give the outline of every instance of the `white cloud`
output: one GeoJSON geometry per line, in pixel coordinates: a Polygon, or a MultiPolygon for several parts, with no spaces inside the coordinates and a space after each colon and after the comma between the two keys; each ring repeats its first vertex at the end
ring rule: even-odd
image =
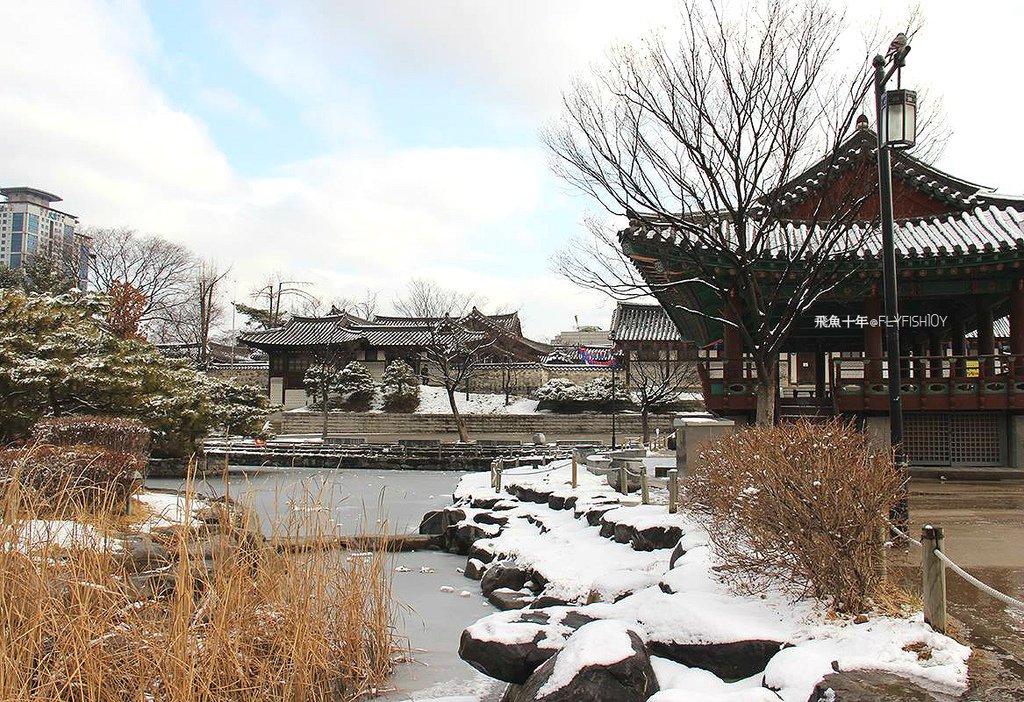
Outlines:
{"type": "Polygon", "coordinates": [[[265,115],[255,106],[242,99],[236,92],[223,88],[205,88],[200,90],[198,97],[199,102],[215,113],[258,127],[264,127],[268,125],[268,121],[265,115]]]}
{"type": "MultiPolygon", "coordinates": [[[[175,108],[148,79],[143,66],[153,58],[152,28],[136,9],[82,2],[72,5],[23,5],[11,8],[10,23],[30,30],[13,33],[0,46],[7,101],[0,115],[0,145],[5,157],[6,185],[30,185],[58,193],[87,226],[125,225],[170,237],[225,265],[232,265],[237,288],[242,295],[269,272],[283,271],[314,283],[321,298],[359,294],[365,288],[383,290],[386,302],[413,275],[437,277],[444,285],[483,292],[494,304],[522,305],[527,326],[543,337],[562,328],[580,306],[563,284],[542,272],[549,252],[532,226],[550,198],[544,160],[535,148],[439,148],[385,149],[372,145],[286,165],[269,177],[242,177],[233,169],[197,117],[175,108]],[[38,50],[45,34],[54,41],[47,51],[38,50]]],[[[247,105],[228,93],[206,94],[206,104],[242,114],[247,105]]]]}

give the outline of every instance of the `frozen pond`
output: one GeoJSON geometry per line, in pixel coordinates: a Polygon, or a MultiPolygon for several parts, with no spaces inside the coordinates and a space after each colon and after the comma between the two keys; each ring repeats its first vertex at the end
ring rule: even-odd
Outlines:
{"type": "MultiPolygon", "coordinates": [[[[375,531],[384,523],[392,534],[415,531],[424,512],[450,504],[452,492],[463,473],[452,471],[404,471],[255,468],[235,467],[230,470],[228,487],[231,497],[253,504],[268,532],[273,522],[287,520],[292,510],[307,508],[311,503],[346,534],[375,531]]],[[[393,680],[400,692],[379,698],[389,701],[420,697],[480,693],[494,686],[456,656],[461,629],[481,617],[496,610],[483,598],[476,583],[466,579],[456,570],[465,565],[465,557],[434,551],[395,553],[394,591],[399,602],[399,627],[413,651],[414,661],[400,666],[393,680]],[[453,587],[454,593],[441,592],[443,586],[453,587]]],[[[223,495],[224,483],[219,477],[197,486],[202,493],[223,495]]],[[[161,478],[148,480],[149,487],[181,489],[183,480],[161,478]]]]}

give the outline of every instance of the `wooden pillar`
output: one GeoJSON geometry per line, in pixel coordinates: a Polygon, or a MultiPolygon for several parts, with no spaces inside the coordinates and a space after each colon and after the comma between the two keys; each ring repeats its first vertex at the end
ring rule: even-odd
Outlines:
{"type": "Polygon", "coordinates": [[[951,339],[952,355],[956,358],[951,367],[952,374],[956,377],[964,377],[966,370],[965,364],[962,357],[966,355],[966,328],[962,313],[958,309],[954,309],[951,314],[951,339]]]}
{"type": "Polygon", "coordinates": [[[816,404],[823,405],[826,394],[826,353],[821,349],[819,344],[815,352],[815,396],[816,404]]]}
{"type": "Polygon", "coordinates": [[[883,341],[883,327],[877,323],[882,313],[881,302],[876,289],[873,289],[871,293],[865,300],[865,315],[869,323],[864,327],[864,354],[867,359],[865,378],[872,381],[880,381],[882,377],[883,341]],[[875,322],[874,327],[871,322],[875,322]]]}
{"type": "Polygon", "coordinates": [[[925,377],[927,364],[924,359],[928,356],[929,346],[929,341],[927,336],[923,335],[914,340],[914,354],[915,358],[914,369],[914,378],[919,381],[925,377]]]}
{"type": "Polygon", "coordinates": [[[1024,360],[1017,357],[1024,354],[1024,280],[1018,279],[1014,283],[1010,293],[1009,310],[1010,353],[1014,356],[1012,362],[1015,376],[1024,376],[1024,360]]]}
{"type": "MultiPolygon", "coordinates": [[[[993,315],[991,303],[983,298],[979,298],[976,307],[978,350],[978,355],[991,357],[995,351],[994,344],[993,315]]],[[[982,360],[979,364],[982,376],[992,375],[994,371],[994,361],[990,358],[982,360]]]]}
{"type": "MultiPolygon", "coordinates": [[[[738,328],[730,325],[723,325],[723,355],[725,359],[724,376],[726,383],[737,380],[742,378],[742,357],[743,351],[742,336],[738,328]]],[[[739,301],[734,293],[730,293],[724,312],[724,316],[727,320],[734,321],[739,320],[739,301]]]]}
{"type": "Polygon", "coordinates": [[[929,351],[930,361],[929,376],[933,378],[941,378],[943,374],[943,348],[941,332],[937,331],[929,335],[929,351]]]}

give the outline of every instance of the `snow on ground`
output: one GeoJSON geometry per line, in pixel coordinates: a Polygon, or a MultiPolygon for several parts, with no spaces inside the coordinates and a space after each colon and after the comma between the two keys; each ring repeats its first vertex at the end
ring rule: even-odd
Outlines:
{"type": "MultiPolygon", "coordinates": [[[[52,519],[48,520],[37,519],[18,522],[15,528],[17,532],[9,542],[6,534],[0,534],[0,539],[22,552],[36,551],[45,547],[103,549],[110,547],[120,549],[120,541],[111,534],[104,534],[95,525],[69,520],[52,519]]],[[[146,508],[145,520],[132,526],[133,531],[147,533],[153,529],[185,523],[185,497],[179,494],[149,491],[144,491],[135,496],[134,500],[146,508]]],[[[193,513],[206,504],[200,500],[194,500],[190,506],[193,513]]]]}
{"type": "MultiPolygon", "coordinates": [[[[572,510],[552,510],[542,504],[523,502],[501,514],[511,517],[503,533],[484,542],[496,553],[511,554],[520,564],[534,569],[548,580],[547,592],[567,600],[585,602],[591,590],[617,589],[632,578],[639,589],[617,602],[597,602],[581,608],[597,618],[622,620],[647,639],[688,643],[722,643],[758,639],[779,641],[788,644],[753,681],[724,682],[710,673],[662,660],[655,665],[663,691],[651,698],[651,702],[679,702],[715,700],[722,702],[756,702],[780,699],[763,684],[774,688],[785,702],[806,702],[816,682],[831,671],[834,660],[842,670],[877,669],[898,673],[939,690],[959,693],[966,687],[968,648],[928,628],[920,613],[907,618],[873,617],[863,624],[830,616],[824,606],[812,600],[796,600],[793,594],[777,588],[757,596],[736,593],[719,579],[713,567],[720,564],[709,545],[706,533],[686,514],[669,515],[663,505],[625,506],[614,510],[615,521],[646,527],[661,524],[682,527],[684,553],[670,572],[668,549],[644,553],[600,536],[598,529],[575,517],[572,510]],[[542,521],[549,528],[544,533],[524,517],[542,521]],[[917,653],[923,646],[931,654],[920,659],[917,653]]],[[[568,461],[541,468],[512,468],[503,474],[504,485],[523,484],[570,494],[568,461]]],[[[599,503],[618,497],[602,478],[579,468],[578,506],[599,503]]],[[[469,474],[456,487],[455,497],[494,495],[487,474],[469,474]]],[[[516,612],[491,615],[470,628],[501,638],[503,621],[516,612]]]]}
{"type": "MultiPolygon", "coordinates": [[[[457,406],[460,412],[470,414],[532,414],[537,412],[538,400],[513,396],[510,399],[512,403],[506,406],[504,394],[486,393],[469,393],[469,400],[465,392],[458,392],[455,396],[457,406]]],[[[421,414],[451,414],[451,408],[446,391],[443,387],[421,386],[420,406],[414,412],[421,414]]]]}
{"type": "Polygon", "coordinates": [[[48,546],[59,548],[78,548],[103,549],[108,542],[99,531],[90,525],[68,520],[29,520],[17,523],[16,528],[17,532],[9,542],[5,533],[2,540],[18,551],[27,553],[48,546]]]}

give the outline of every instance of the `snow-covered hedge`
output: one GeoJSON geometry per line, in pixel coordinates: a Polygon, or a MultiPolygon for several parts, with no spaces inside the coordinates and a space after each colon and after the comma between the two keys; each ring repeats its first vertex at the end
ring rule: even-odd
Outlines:
{"type": "Polygon", "coordinates": [[[563,378],[552,378],[537,390],[536,398],[539,402],[539,408],[561,411],[608,410],[614,403],[621,407],[628,404],[621,381],[616,385],[614,397],[612,391],[612,382],[610,376],[596,378],[581,386],[563,378]]]}
{"type": "Polygon", "coordinates": [[[116,451],[142,456],[148,455],[151,438],[149,429],[139,420],[130,418],[86,415],[45,418],[39,421],[32,427],[32,439],[39,443],[55,446],[69,446],[86,444],[116,451]]]}
{"type": "Polygon", "coordinates": [[[373,397],[376,390],[376,385],[372,376],[367,368],[362,364],[356,361],[352,361],[345,366],[338,375],[336,390],[347,402],[369,402],[373,397]]]}
{"type": "Polygon", "coordinates": [[[81,508],[104,508],[114,511],[123,510],[127,497],[133,489],[133,475],[144,467],[144,459],[137,455],[90,446],[38,446],[0,451],[0,479],[4,491],[19,490],[17,496],[23,504],[30,505],[36,513],[55,515],[74,512],[81,508]]]}

